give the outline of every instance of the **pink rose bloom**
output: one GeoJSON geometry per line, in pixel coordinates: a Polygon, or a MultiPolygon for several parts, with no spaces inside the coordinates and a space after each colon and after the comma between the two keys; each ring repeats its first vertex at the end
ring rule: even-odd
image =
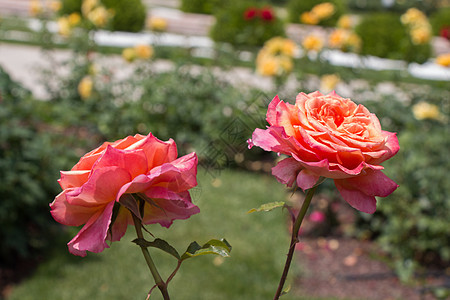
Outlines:
{"type": "Polygon", "coordinates": [[[165,227],[169,227],[175,219],[186,219],[199,212],[199,208],[192,203],[188,190],[197,185],[196,177],[197,171],[197,157],[194,152],[177,159],[177,150],[175,142],[171,139],[166,142],[159,140],[150,133],[146,136],[140,135],[130,136],[112,143],[107,142],[98,148],[84,155],[70,171],[61,171],[61,177],[58,181],[63,190],[50,205],[53,218],[60,223],[71,226],[77,226],[84,225],[78,233],[68,244],[69,251],[74,255],[85,256],[87,251],[98,253],[109,247],[105,240],[118,241],[125,233],[128,225],[133,223],[132,215],[126,207],[118,203],[119,201],[132,202],[137,197],[145,200],[142,224],[153,224],[158,223],[165,227]],[[117,202],[114,212],[114,222],[111,227],[114,206],[117,202]],[[136,194],[134,199],[130,194],[136,194]]]}
{"type": "Polygon", "coordinates": [[[376,209],[376,201],[375,196],[386,197],[399,186],[383,173],[381,163],[395,155],[400,150],[396,134],[382,130],[378,118],[367,110],[363,105],[357,105],[349,99],[344,99],[333,92],[325,96],[318,91],[310,94],[301,93],[297,96],[295,105],[283,102],[276,96],[269,105],[266,119],[270,125],[266,130],[260,129],[255,130],[249,143],[250,148],[255,145],[267,150],[291,156],[279,162],[272,170],[272,174],[282,183],[290,187],[295,183],[304,190],[312,188],[318,181],[320,177],[332,178],[341,195],[350,205],[359,210],[368,213],[373,213],[376,209]]]}

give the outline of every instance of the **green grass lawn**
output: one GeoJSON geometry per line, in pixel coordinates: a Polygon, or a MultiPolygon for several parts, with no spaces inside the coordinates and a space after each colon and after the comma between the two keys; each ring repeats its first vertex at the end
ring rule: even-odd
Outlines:
{"type": "MultiPolygon", "coordinates": [[[[169,292],[173,299],[212,299],[216,300],[243,299],[272,299],[283,267],[289,241],[285,213],[280,209],[267,213],[246,214],[248,210],[267,202],[285,200],[287,194],[285,188],[270,176],[233,171],[225,171],[218,173],[215,179],[199,170],[199,187],[193,192],[194,202],[201,208],[201,213],[186,220],[177,220],[169,230],[157,226],[146,226],[154,235],[165,239],[180,252],[184,252],[188,244],[194,240],[202,244],[212,238],[226,238],[233,246],[231,257],[224,259],[218,256],[202,256],[185,261],[179,272],[169,286],[169,292]]],[[[113,243],[110,248],[99,254],[89,253],[87,257],[82,258],[70,255],[63,241],[55,242],[54,251],[48,260],[40,265],[33,275],[14,289],[8,300],[45,299],[71,300],[84,299],[144,299],[153,282],[140,249],[130,241],[135,238],[134,229],[130,227],[126,236],[119,242],[113,243]]],[[[150,248],[151,254],[165,279],[175,266],[175,260],[167,254],[157,249],[150,248]]],[[[300,267],[295,260],[290,274],[300,273],[300,267]]],[[[295,286],[293,291],[282,299],[299,299],[295,294],[295,286]]],[[[157,289],[150,299],[162,299],[157,289]]]]}

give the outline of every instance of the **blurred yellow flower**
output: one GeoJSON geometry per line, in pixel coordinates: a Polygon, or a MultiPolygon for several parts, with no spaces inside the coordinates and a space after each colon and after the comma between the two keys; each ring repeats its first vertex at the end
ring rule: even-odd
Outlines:
{"type": "Polygon", "coordinates": [[[96,7],[99,5],[99,0],[83,0],[81,8],[81,13],[82,11],[83,16],[87,17],[90,12],[96,7]]]}
{"type": "Polygon", "coordinates": [[[125,48],[122,52],[122,57],[128,62],[133,62],[136,58],[136,53],[134,48],[125,48]]]}
{"type": "Polygon", "coordinates": [[[295,43],[292,40],[280,37],[275,37],[265,42],[264,47],[269,54],[276,55],[281,54],[293,57],[294,54],[297,47],[295,43]]]}
{"type": "Polygon", "coordinates": [[[305,12],[300,15],[300,19],[301,23],[305,24],[314,25],[318,24],[320,20],[319,19],[316,15],[310,12],[305,12]]]}
{"type": "Polygon", "coordinates": [[[62,3],[60,1],[54,0],[55,1],[50,1],[48,5],[49,8],[54,12],[58,12],[62,7],[62,3]]]}
{"type": "Polygon", "coordinates": [[[412,107],[412,110],[414,115],[417,120],[429,119],[433,119],[438,120],[442,118],[441,114],[438,107],[435,105],[425,102],[419,102],[412,107]]]}
{"type": "Polygon", "coordinates": [[[63,36],[66,37],[70,36],[72,29],[68,17],[60,17],[57,21],[58,29],[58,33],[63,36]]]}
{"type": "Polygon", "coordinates": [[[330,47],[335,48],[341,48],[341,47],[344,43],[346,35],[346,30],[342,29],[336,29],[330,34],[329,39],[329,43],[330,47]]]}
{"type": "Polygon", "coordinates": [[[103,27],[107,25],[108,21],[109,21],[110,15],[108,11],[105,7],[101,6],[98,6],[88,13],[87,16],[88,20],[92,22],[95,26],[99,27],[103,27]]]}
{"type": "Polygon", "coordinates": [[[29,6],[30,11],[30,15],[32,16],[36,16],[42,13],[43,8],[41,2],[42,1],[36,0],[31,0],[30,3],[30,8],[29,6]]]}
{"type": "Polygon", "coordinates": [[[337,27],[345,29],[349,29],[352,28],[353,24],[351,17],[348,15],[342,15],[337,22],[337,27]]]}
{"type": "Polygon", "coordinates": [[[328,2],[326,2],[318,4],[311,9],[311,13],[315,15],[320,19],[318,20],[323,20],[328,18],[332,16],[335,12],[335,7],[332,3],[328,2]]]}
{"type": "Polygon", "coordinates": [[[279,76],[287,74],[291,72],[293,68],[293,57],[295,53],[297,46],[292,40],[280,37],[275,37],[265,42],[264,46],[258,53],[256,60],[256,71],[260,74],[264,76],[279,76]]]}
{"type": "Polygon", "coordinates": [[[274,37],[264,43],[264,48],[267,53],[269,53],[273,55],[275,55],[281,52],[281,50],[283,47],[283,42],[284,38],[280,37],[274,37]]]}
{"type": "Polygon", "coordinates": [[[292,71],[293,67],[293,62],[291,58],[286,56],[280,56],[278,57],[278,61],[280,68],[281,68],[283,73],[289,73],[292,71]]]}
{"type": "Polygon", "coordinates": [[[81,20],[81,16],[77,13],[72,13],[67,17],[68,19],[68,23],[69,21],[70,26],[73,26],[72,27],[77,25],[81,20]]]}
{"type": "Polygon", "coordinates": [[[297,49],[297,46],[294,41],[293,41],[289,39],[284,39],[284,40],[281,52],[283,54],[292,57],[294,56],[297,49]]]}
{"type": "Polygon", "coordinates": [[[439,55],[436,59],[436,63],[442,66],[446,67],[450,67],[450,53],[446,53],[446,54],[439,55]]]}
{"type": "Polygon", "coordinates": [[[323,42],[319,37],[312,35],[308,35],[310,36],[305,37],[302,42],[302,46],[308,51],[320,51],[323,47],[323,42]]]}
{"type": "Polygon", "coordinates": [[[278,75],[279,73],[279,67],[277,59],[273,56],[268,55],[270,56],[266,56],[257,63],[257,72],[264,76],[271,76],[278,75]]]}
{"type": "Polygon", "coordinates": [[[320,88],[322,92],[330,92],[335,89],[336,85],[340,82],[340,78],[338,75],[334,74],[325,74],[327,75],[323,75],[321,78],[320,88]]]}
{"type": "Polygon", "coordinates": [[[360,37],[354,32],[350,32],[350,33],[347,37],[347,39],[345,43],[344,48],[343,50],[348,51],[350,50],[354,52],[358,52],[361,48],[362,41],[360,37]]]}
{"type": "Polygon", "coordinates": [[[159,17],[152,17],[147,20],[147,26],[150,30],[155,31],[161,32],[166,30],[168,25],[167,20],[163,18],[159,17]]]}
{"type": "Polygon", "coordinates": [[[417,45],[424,44],[428,42],[430,40],[431,36],[431,29],[426,26],[421,26],[419,27],[413,27],[410,32],[412,42],[417,45]]]}
{"type": "Polygon", "coordinates": [[[93,86],[93,82],[91,77],[90,76],[86,76],[84,77],[83,77],[78,86],[78,92],[80,96],[82,99],[86,99],[90,97],[92,93],[93,86]]]}
{"type": "Polygon", "coordinates": [[[406,13],[401,16],[401,22],[408,28],[411,40],[415,45],[425,44],[429,42],[431,38],[432,34],[432,29],[430,24],[425,14],[419,10],[415,8],[410,8],[406,13]]]}
{"type": "Polygon", "coordinates": [[[331,33],[328,40],[328,43],[331,48],[335,48],[339,49],[343,51],[351,51],[355,52],[359,51],[362,43],[361,38],[355,33],[353,31],[340,28],[338,28],[331,33]]]}
{"type": "Polygon", "coordinates": [[[148,59],[152,57],[154,52],[152,47],[149,45],[137,45],[134,47],[134,51],[137,58],[146,59],[148,59]]]}
{"type": "Polygon", "coordinates": [[[419,10],[415,8],[409,8],[401,17],[401,22],[405,25],[409,25],[414,23],[427,21],[427,19],[426,15],[419,10]]]}

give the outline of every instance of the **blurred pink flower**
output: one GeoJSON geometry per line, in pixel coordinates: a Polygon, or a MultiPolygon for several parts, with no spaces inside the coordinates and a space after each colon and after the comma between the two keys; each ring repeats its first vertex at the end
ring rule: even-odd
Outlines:
{"type": "Polygon", "coordinates": [[[325,214],[323,212],[319,211],[313,211],[309,216],[309,220],[312,222],[319,223],[323,223],[321,222],[325,221],[325,214]]]}
{"type": "Polygon", "coordinates": [[[386,197],[399,186],[380,170],[384,169],[380,164],[395,155],[399,150],[399,146],[396,134],[382,130],[378,118],[367,110],[363,105],[357,105],[349,99],[342,98],[334,92],[324,95],[317,91],[309,94],[302,93],[298,94],[294,105],[282,101],[276,96],[269,105],[267,115],[267,120],[270,125],[267,129],[256,129],[249,141],[249,147],[258,146],[265,150],[289,155],[290,157],[279,162],[272,170],[272,174],[281,182],[290,187],[296,182],[298,186],[304,190],[312,188],[318,181],[320,177],[332,178],[341,195],[350,205],[359,210],[368,213],[373,213],[376,209],[376,201],[375,196],[386,197]]]}
{"type": "Polygon", "coordinates": [[[197,171],[197,157],[194,152],[177,159],[177,150],[175,142],[171,139],[166,142],[159,140],[150,133],[146,136],[140,135],[130,136],[112,143],[107,142],[98,148],[84,155],[70,171],[61,171],[61,177],[59,183],[63,190],[50,205],[52,215],[56,221],[69,226],[79,226],[84,225],[75,237],[68,243],[69,251],[74,255],[85,256],[87,251],[99,253],[108,247],[106,240],[117,241],[125,234],[128,225],[133,224],[131,212],[124,206],[120,205],[116,211],[115,204],[120,201],[136,201],[130,194],[135,194],[144,201],[142,224],[153,224],[157,223],[168,228],[175,219],[186,219],[199,212],[199,208],[192,203],[188,190],[197,185],[196,177],[197,171]],[[115,220],[111,227],[113,211],[115,220]]]}

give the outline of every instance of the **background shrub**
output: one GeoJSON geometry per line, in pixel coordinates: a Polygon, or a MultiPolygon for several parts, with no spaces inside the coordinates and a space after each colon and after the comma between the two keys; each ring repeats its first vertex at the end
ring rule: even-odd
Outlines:
{"type": "Polygon", "coordinates": [[[106,7],[112,9],[114,12],[114,16],[112,22],[112,30],[117,31],[138,32],[142,30],[145,23],[147,10],[145,5],[143,4],[141,0],[102,0],[102,1],[106,7]]]}
{"type": "Polygon", "coordinates": [[[334,4],[335,8],[335,13],[329,18],[321,21],[318,25],[329,26],[335,26],[337,21],[341,15],[345,13],[346,5],[345,7],[344,1],[340,0],[328,0],[330,1],[324,0],[289,0],[287,5],[289,14],[289,21],[293,23],[300,23],[300,16],[302,13],[310,11],[314,6],[320,3],[330,2],[330,3],[334,4]]]}
{"type": "Polygon", "coordinates": [[[62,15],[68,15],[75,12],[81,14],[81,9],[82,1],[84,0],[63,0],[61,1],[62,5],[61,10],[58,12],[62,15]]]}
{"type": "Polygon", "coordinates": [[[208,14],[212,14],[216,8],[220,5],[222,1],[216,0],[182,0],[181,2],[180,9],[185,12],[193,13],[208,14]]]}
{"type": "Polygon", "coordinates": [[[245,18],[245,14],[248,9],[256,8],[257,9],[270,8],[253,1],[239,1],[225,6],[221,9],[215,11],[216,23],[212,28],[210,34],[213,40],[217,42],[225,42],[237,46],[261,46],[269,39],[275,36],[284,36],[284,25],[281,19],[277,16],[273,10],[273,20],[264,20],[258,16],[248,20],[245,18]]]}
{"type": "MultiPolygon", "coordinates": [[[[421,264],[430,268],[437,267],[443,270],[450,265],[450,241],[448,237],[448,232],[450,216],[450,203],[449,199],[450,185],[447,179],[447,175],[450,164],[447,153],[450,146],[448,119],[450,106],[450,95],[448,91],[428,89],[420,92],[415,91],[411,96],[411,103],[407,105],[401,103],[391,96],[387,97],[382,100],[365,103],[371,111],[379,116],[383,129],[398,132],[400,151],[394,158],[386,162],[386,174],[399,184],[399,188],[391,195],[384,199],[380,199],[377,211],[374,215],[361,214],[366,224],[367,233],[374,235],[384,248],[396,261],[395,267],[401,276],[406,277],[412,275],[415,266],[421,264]],[[416,120],[411,111],[412,105],[424,101],[438,106],[443,116],[440,121],[436,120],[416,120]]],[[[359,224],[358,228],[365,227],[359,224]]]]}
{"type": "Polygon", "coordinates": [[[393,59],[402,59],[408,62],[413,62],[424,63],[431,55],[431,47],[429,43],[418,45],[413,44],[405,27],[401,24],[399,15],[391,13],[375,13],[364,17],[361,22],[355,29],[356,33],[361,37],[362,43],[361,54],[393,59]]]}
{"type": "Polygon", "coordinates": [[[66,135],[50,125],[46,122],[52,118],[49,103],[33,100],[29,92],[11,80],[8,74],[0,67],[0,216],[0,238],[2,245],[0,249],[0,265],[13,265],[19,259],[33,256],[36,260],[36,254],[45,249],[54,239],[60,228],[52,218],[49,212],[49,204],[60,191],[57,181],[59,177],[59,170],[64,169],[76,160],[71,145],[71,135],[66,135]]]}
{"type": "Polygon", "coordinates": [[[434,35],[438,36],[441,34],[441,30],[445,29],[446,27],[449,32],[450,32],[450,7],[446,7],[448,8],[442,8],[437,11],[430,16],[430,22],[432,26],[434,35]]]}

